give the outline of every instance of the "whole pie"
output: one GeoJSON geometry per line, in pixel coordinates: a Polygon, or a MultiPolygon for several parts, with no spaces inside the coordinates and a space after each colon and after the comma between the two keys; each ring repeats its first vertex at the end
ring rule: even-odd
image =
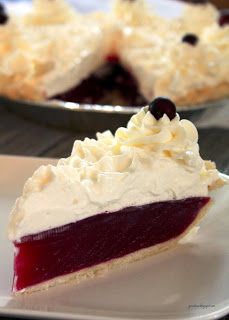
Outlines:
{"type": "Polygon", "coordinates": [[[186,5],[183,14],[175,19],[167,20],[159,16],[142,0],[116,0],[113,4],[113,8],[109,13],[95,12],[83,15],[75,11],[63,0],[35,0],[31,12],[23,16],[13,16],[7,17],[2,7],[0,11],[0,95],[16,99],[36,100],[57,99],[79,102],[107,104],[136,105],[145,105],[155,97],[161,95],[169,97],[179,105],[188,105],[227,97],[229,93],[229,23],[228,13],[219,13],[212,4],[194,5],[186,5]]]}
{"type": "Polygon", "coordinates": [[[223,184],[214,163],[202,159],[199,153],[198,134],[194,125],[189,120],[180,120],[173,103],[165,98],[156,98],[151,104],[132,117],[125,128],[119,128],[114,135],[109,131],[97,134],[97,139],[87,138],[83,141],[75,141],[70,158],[60,159],[57,165],[40,166],[25,184],[22,195],[17,200],[11,214],[8,232],[9,238],[14,243],[14,274],[13,291],[18,293],[36,291],[73,280],[77,283],[87,278],[91,278],[104,273],[117,266],[124,266],[129,263],[174,247],[200,222],[211,204],[209,190],[223,184]]]}

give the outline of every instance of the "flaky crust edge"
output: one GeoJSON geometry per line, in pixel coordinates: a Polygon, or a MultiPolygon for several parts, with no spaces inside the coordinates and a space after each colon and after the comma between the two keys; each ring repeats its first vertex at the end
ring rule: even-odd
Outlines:
{"type": "MultiPolygon", "coordinates": [[[[183,107],[188,109],[194,105],[197,105],[202,103],[215,102],[217,103],[217,100],[229,98],[229,83],[223,82],[215,86],[205,87],[191,90],[184,95],[179,97],[174,96],[172,99],[176,104],[178,108],[179,113],[179,107],[183,107]]],[[[44,102],[46,99],[46,94],[44,90],[40,86],[35,84],[32,81],[31,83],[21,84],[18,86],[14,83],[13,85],[4,87],[0,91],[0,95],[15,100],[21,100],[39,102],[44,102]]],[[[156,95],[152,99],[161,94],[156,92],[156,95]]],[[[169,91],[167,95],[169,98],[169,91]]]]}
{"type": "MultiPolygon", "coordinates": [[[[214,184],[211,184],[208,188],[210,191],[222,187],[226,184],[226,181],[222,178],[219,176],[217,180],[212,183],[214,184]]],[[[205,162],[205,166],[207,170],[212,170],[216,169],[216,165],[215,162],[208,160],[203,161],[205,162]]]]}

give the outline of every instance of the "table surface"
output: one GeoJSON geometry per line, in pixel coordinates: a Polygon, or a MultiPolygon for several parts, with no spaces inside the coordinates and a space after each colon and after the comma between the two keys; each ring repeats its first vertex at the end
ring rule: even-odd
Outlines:
{"type": "MultiPolygon", "coordinates": [[[[67,130],[59,129],[41,125],[25,119],[20,116],[10,112],[0,105],[0,154],[21,155],[26,156],[49,157],[55,157],[59,158],[68,156],[70,153],[72,145],[75,139],[81,139],[88,135],[87,133],[79,134],[67,130]]],[[[224,117],[228,118],[225,122],[227,125],[222,128],[205,128],[199,129],[199,141],[202,158],[209,159],[215,161],[219,170],[224,173],[229,174],[229,105],[228,109],[224,110],[224,117]]],[[[229,316],[222,318],[225,320],[229,320],[229,316]]],[[[0,319],[7,319],[0,317],[0,319]]]]}

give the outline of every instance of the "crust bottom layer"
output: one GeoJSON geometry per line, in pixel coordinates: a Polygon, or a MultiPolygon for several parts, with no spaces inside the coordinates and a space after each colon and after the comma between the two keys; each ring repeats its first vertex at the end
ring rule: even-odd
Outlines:
{"type": "MultiPolygon", "coordinates": [[[[216,101],[220,99],[225,99],[229,97],[229,83],[223,82],[212,87],[206,86],[202,88],[196,89],[191,90],[184,94],[185,95],[174,96],[173,99],[177,106],[179,112],[179,106],[183,107],[187,107],[187,110],[191,106],[198,104],[216,101]]],[[[29,83],[22,79],[21,81],[20,88],[12,79],[11,83],[6,85],[2,82],[2,88],[0,88],[0,95],[5,96],[12,99],[27,100],[37,102],[46,100],[45,92],[38,84],[33,82],[29,83]]],[[[162,94],[156,90],[153,96],[149,99],[143,93],[143,97],[147,100],[151,100],[155,98],[155,96],[159,96],[162,94]]],[[[169,91],[166,95],[170,96],[169,91]]]]}

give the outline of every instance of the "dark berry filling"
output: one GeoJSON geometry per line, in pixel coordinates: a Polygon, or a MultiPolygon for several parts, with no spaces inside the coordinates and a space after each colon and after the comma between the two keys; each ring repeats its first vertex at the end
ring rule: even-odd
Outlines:
{"type": "Polygon", "coordinates": [[[224,26],[229,24],[229,9],[225,9],[221,11],[220,14],[219,19],[218,21],[220,26],[224,26]]]}
{"type": "Polygon", "coordinates": [[[189,44],[193,46],[194,46],[198,43],[199,39],[198,38],[195,34],[189,33],[190,34],[185,34],[182,38],[182,42],[188,43],[189,44]]]}
{"type": "Polygon", "coordinates": [[[147,102],[139,92],[137,82],[133,76],[127,70],[122,67],[117,56],[108,56],[106,63],[88,78],[81,82],[82,83],[62,94],[60,94],[51,98],[67,101],[79,103],[107,105],[136,106],[143,106],[147,104],[147,102]]]}
{"type": "Polygon", "coordinates": [[[201,209],[209,202],[210,198],[206,197],[195,197],[182,200],[178,200],[154,203],[145,205],[125,208],[117,212],[107,213],[102,213],[65,226],[22,238],[20,242],[15,242],[16,250],[14,264],[15,277],[14,278],[14,290],[19,290],[59,276],[68,274],[113,259],[118,258],[141,249],[149,247],[172,239],[183,233],[194,220],[201,209]]]}
{"type": "Polygon", "coordinates": [[[5,10],[4,6],[0,3],[0,24],[4,24],[8,21],[8,17],[5,11],[5,10]]]}
{"type": "Polygon", "coordinates": [[[162,97],[159,97],[155,99],[149,104],[149,110],[154,117],[158,120],[163,117],[164,114],[166,114],[169,118],[171,121],[176,115],[176,107],[174,103],[170,100],[166,98],[162,97]]]}

